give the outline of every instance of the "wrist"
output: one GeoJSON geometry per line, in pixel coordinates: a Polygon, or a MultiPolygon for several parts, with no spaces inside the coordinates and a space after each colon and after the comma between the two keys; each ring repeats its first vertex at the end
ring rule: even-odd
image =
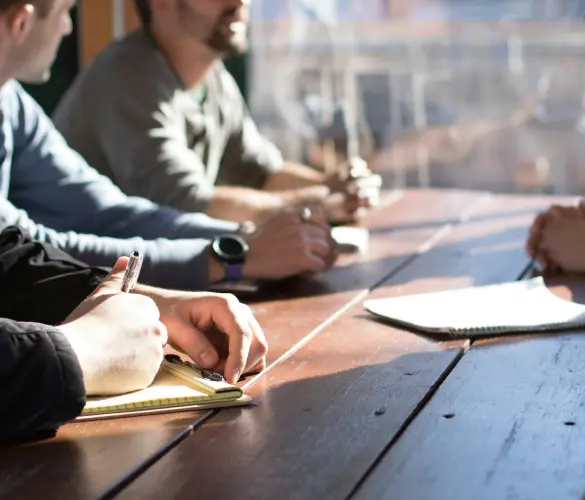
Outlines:
{"type": "Polygon", "coordinates": [[[218,282],[224,279],[225,275],[225,269],[222,263],[219,262],[219,261],[213,253],[211,249],[211,243],[207,249],[208,259],[208,277],[209,283],[213,283],[218,282]]]}
{"type": "MultiPolygon", "coordinates": [[[[212,241],[208,251],[209,255],[208,259],[209,265],[210,281],[224,281],[235,282],[240,281],[243,277],[243,270],[249,250],[246,240],[240,234],[229,234],[215,237],[212,241]]],[[[251,234],[255,230],[253,226],[241,226],[240,231],[247,231],[251,234]]]]}
{"type": "MultiPolygon", "coordinates": [[[[84,375],[85,376],[87,369],[88,358],[87,353],[89,339],[88,339],[87,335],[83,335],[81,332],[93,331],[90,325],[80,323],[81,320],[75,320],[57,326],[56,329],[61,332],[69,344],[77,359],[84,375]]],[[[91,347],[89,347],[89,352],[91,351],[91,347]]],[[[91,334],[89,336],[91,339],[91,334]]]]}

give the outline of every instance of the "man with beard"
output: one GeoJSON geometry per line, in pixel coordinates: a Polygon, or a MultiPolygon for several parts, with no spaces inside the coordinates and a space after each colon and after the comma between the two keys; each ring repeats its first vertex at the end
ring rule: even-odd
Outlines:
{"type": "Polygon", "coordinates": [[[247,109],[240,91],[221,61],[225,57],[242,53],[247,47],[247,27],[249,12],[249,0],[135,0],[144,27],[107,47],[87,70],[83,72],[62,100],[53,117],[56,124],[71,146],[79,152],[98,170],[112,179],[125,192],[190,212],[203,211],[211,216],[238,221],[258,220],[292,205],[318,204],[324,206],[329,219],[337,222],[354,220],[361,211],[374,203],[380,188],[380,178],[363,165],[361,169],[340,168],[338,173],[327,176],[306,166],[284,161],[278,149],[260,134],[247,109]]]}
{"type": "Polygon", "coordinates": [[[279,213],[253,228],[223,220],[215,220],[201,213],[189,213],[155,204],[143,198],[127,196],[106,177],[100,175],[69,147],[38,105],[15,80],[37,83],[46,81],[62,38],[71,32],[70,11],[76,0],[0,0],[0,231],[12,224],[25,230],[35,239],[66,251],[76,258],[90,265],[111,266],[117,257],[138,250],[145,254],[142,278],[151,285],[192,290],[199,290],[219,281],[237,281],[242,278],[255,279],[279,279],[294,275],[320,272],[335,260],[335,246],[331,243],[330,231],[322,214],[307,208],[279,213]]]}

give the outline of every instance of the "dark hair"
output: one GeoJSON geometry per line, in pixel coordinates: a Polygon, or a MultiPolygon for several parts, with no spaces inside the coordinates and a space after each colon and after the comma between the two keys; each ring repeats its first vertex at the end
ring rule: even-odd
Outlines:
{"type": "Polygon", "coordinates": [[[152,13],[150,7],[149,0],[135,0],[135,6],[139,16],[143,24],[143,25],[147,25],[151,23],[152,17],[152,13]]]}
{"type": "Polygon", "coordinates": [[[0,12],[3,12],[16,5],[29,3],[34,5],[40,18],[47,16],[51,9],[53,5],[53,0],[0,0],[0,12]]]}

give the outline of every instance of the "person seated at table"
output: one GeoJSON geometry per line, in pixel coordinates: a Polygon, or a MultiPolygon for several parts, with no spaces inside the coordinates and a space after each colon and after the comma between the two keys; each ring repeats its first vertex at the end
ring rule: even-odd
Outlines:
{"type": "Polygon", "coordinates": [[[573,206],[565,206],[553,205],[546,211],[540,214],[534,219],[526,245],[529,255],[538,262],[545,271],[552,271],[563,270],[569,272],[585,273],[585,202],[581,202],[573,206]]]}
{"type": "Polygon", "coordinates": [[[19,228],[10,227],[0,234],[0,413],[0,442],[28,439],[53,432],[62,424],[77,417],[84,407],[86,396],[119,394],[145,388],[151,383],[161,363],[166,340],[205,368],[223,372],[227,381],[235,383],[242,373],[264,370],[267,344],[261,328],[249,309],[231,295],[172,291],[139,285],[129,294],[120,291],[127,258],[119,258],[110,273],[106,269],[87,266],[50,245],[37,242],[19,228]],[[225,351],[215,346],[226,345],[225,351]]]}
{"type": "Polygon", "coordinates": [[[54,122],[71,146],[85,157],[97,170],[111,179],[126,192],[186,211],[205,211],[208,215],[237,221],[256,220],[290,205],[319,204],[325,207],[330,221],[340,222],[353,220],[378,197],[381,180],[369,170],[363,161],[358,168],[340,167],[340,171],[328,176],[309,167],[284,160],[279,150],[260,133],[249,113],[241,92],[221,61],[224,57],[242,53],[245,49],[249,9],[247,0],[197,0],[179,1],[137,0],[136,4],[144,26],[107,47],[76,80],[62,99],[53,115],[54,122]]]}
{"type": "Polygon", "coordinates": [[[93,265],[110,265],[118,255],[129,255],[135,248],[145,253],[143,279],[154,285],[194,290],[207,288],[209,283],[222,280],[226,276],[236,281],[240,276],[261,279],[278,279],[298,274],[319,272],[329,266],[336,257],[328,226],[312,217],[311,224],[302,224],[299,212],[281,213],[259,225],[252,234],[237,234],[240,226],[232,222],[212,219],[203,214],[192,214],[157,205],[145,199],[128,197],[105,177],[99,175],[76,153],[69,147],[40,108],[13,78],[36,82],[45,81],[62,36],[70,32],[71,24],[69,12],[74,2],[70,0],[0,0],[0,113],[3,125],[0,135],[0,229],[17,224],[26,229],[36,238],[66,250],[79,259],[93,265]]]}

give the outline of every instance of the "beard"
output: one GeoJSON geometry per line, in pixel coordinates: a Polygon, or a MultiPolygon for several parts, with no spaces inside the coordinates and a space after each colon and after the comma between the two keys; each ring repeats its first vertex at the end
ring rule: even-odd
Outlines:
{"type": "Polygon", "coordinates": [[[217,22],[211,34],[205,42],[208,47],[225,57],[239,55],[246,51],[248,47],[247,36],[247,29],[237,32],[225,31],[226,20],[236,15],[236,9],[230,9],[221,16],[217,22]]]}

